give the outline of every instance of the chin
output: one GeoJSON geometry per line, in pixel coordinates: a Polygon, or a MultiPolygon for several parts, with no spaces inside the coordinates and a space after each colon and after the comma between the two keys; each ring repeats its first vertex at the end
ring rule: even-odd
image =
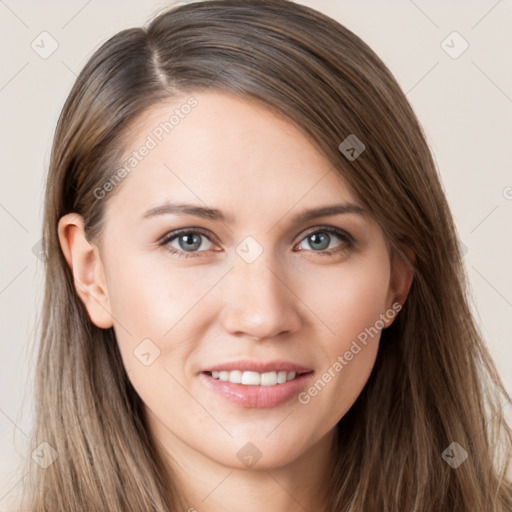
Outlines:
{"type": "Polygon", "coordinates": [[[230,453],[215,454],[212,458],[216,459],[218,463],[233,469],[242,469],[271,470],[281,468],[292,463],[302,455],[305,451],[298,445],[298,441],[293,438],[287,437],[286,441],[280,437],[273,439],[255,436],[243,436],[244,441],[238,440],[233,443],[237,446],[233,457],[230,453]],[[215,455],[221,455],[217,458],[215,455]]]}

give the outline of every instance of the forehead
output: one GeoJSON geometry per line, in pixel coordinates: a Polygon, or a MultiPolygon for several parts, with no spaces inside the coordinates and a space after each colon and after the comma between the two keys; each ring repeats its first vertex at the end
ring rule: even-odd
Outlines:
{"type": "Polygon", "coordinates": [[[120,191],[111,200],[115,204],[128,199],[132,209],[146,208],[168,200],[199,202],[221,208],[228,201],[232,209],[241,211],[247,208],[252,214],[277,208],[284,211],[293,207],[356,200],[339,173],[302,130],[286,119],[257,103],[243,100],[228,94],[214,92],[198,93],[182,95],[151,107],[133,125],[126,140],[128,148],[122,163],[127,171],[120,191]]]}

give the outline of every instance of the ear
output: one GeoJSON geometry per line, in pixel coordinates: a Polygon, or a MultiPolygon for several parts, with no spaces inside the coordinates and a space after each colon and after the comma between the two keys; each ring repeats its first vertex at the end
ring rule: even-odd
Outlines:
{"type": "Polygon", "coordinates": [[[110,305],[107,286],[103,266],[97,246],[90,244],[86,237],[83,218],[75,213],[70,213],[60,219],[58,225],[58,235],[63,254],[72,273],[77,294],[84,304],[91,320],[98,327],[106,329],[113,326],[113,320],[110,310],[110,305]]]}
{"type": "Polygon", "coordinates": [[[390,284],[387,297],[387,311],[394,311],[394,315],[385,315],[384,322],[386,327],[392,324],[397,312],[397,302],[402,307],[407,298],[413,281],[414,273],[414,269],[415,255],[412,249],[408,246],[402,245],[401,248],[404,254],[393,253],[391,264],[391,271],[390,284]]]}

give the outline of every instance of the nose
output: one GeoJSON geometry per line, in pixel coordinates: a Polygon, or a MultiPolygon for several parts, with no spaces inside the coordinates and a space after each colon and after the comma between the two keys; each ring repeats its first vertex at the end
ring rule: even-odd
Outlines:
{"type": "Polygon", "coordinates": [[[274,265],[272,270],[265,259],[261,257],[249,264],[242,260],[238,260],[231,271],[226,277],[223,290],[224,306],[222,313],[222,323],[225,330],[231,334],[239,337],[244,336],[252,339],[263,340],[272,339],[299,331],[302,322],[299,309],[300,301],[292,291],[292,286],[288,285],[289,279],[282,270],[277,269],[274,265]]]}

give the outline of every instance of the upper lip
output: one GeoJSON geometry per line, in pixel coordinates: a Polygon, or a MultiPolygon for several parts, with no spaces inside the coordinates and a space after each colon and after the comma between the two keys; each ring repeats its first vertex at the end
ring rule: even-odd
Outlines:
{"type": "Polygon", "coordinates": [[[226,371],[232,371],[236,370],[241,371],[252,371],[260,373],[285,371],[290,372],[303,373],[310,372],[312,369],[289,361],[278,360],[263,362],[265,361],[245,360],[239,360],[215,365],[202,370],[203,372],[226,371]]]}

